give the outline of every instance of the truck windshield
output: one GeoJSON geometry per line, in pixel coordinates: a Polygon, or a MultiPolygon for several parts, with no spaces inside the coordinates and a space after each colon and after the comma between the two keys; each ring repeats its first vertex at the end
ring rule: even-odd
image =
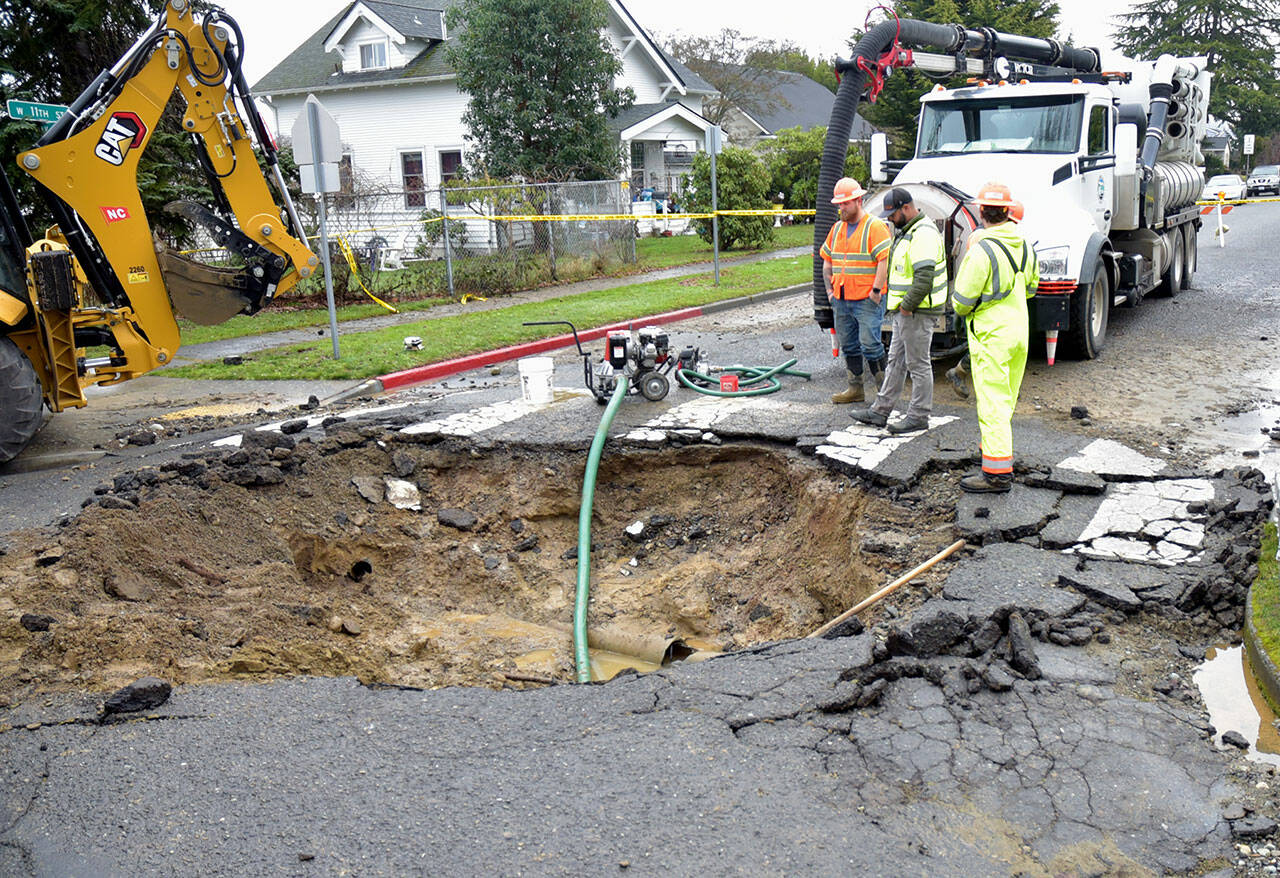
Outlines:
{"type": "Polygon", "coordinates": [[[940,101],[927,103],[923,110],[917,154],[921,157],[981,152],[1028,153],[1075,153],[1079,149],[1084,103],[1083,95],[1065,95],[940,101]]]}

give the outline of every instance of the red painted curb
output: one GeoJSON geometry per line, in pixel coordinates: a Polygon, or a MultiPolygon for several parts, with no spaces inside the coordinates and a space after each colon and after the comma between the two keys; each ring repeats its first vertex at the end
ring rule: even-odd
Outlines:
{"type": "MultiPolygon", "coordinates": [[[[380,376],[373,380],[380,381],[384,391],[401,389],[491,364],[543,353],[573,344],[573,334],[564,334],[412,368],[380,376]]],[[[665,324],[704,315],[703,308],[698,306],[580,331],[577,338],[584,343],[604,338],[609,331],[642,326],[665,324]]]]}

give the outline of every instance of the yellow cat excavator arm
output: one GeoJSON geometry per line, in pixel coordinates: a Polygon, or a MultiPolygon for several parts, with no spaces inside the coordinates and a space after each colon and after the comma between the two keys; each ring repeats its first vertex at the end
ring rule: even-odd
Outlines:
{"type": "MultiPolygon", "coordinates": [[[[86,386],[114,383],[141,375],[170,361],[180,345],[176,314],[202,324],[221,322],[238,313],[253,313],[315,271],[318,261],[310,251],[276,159],[276,152],[240,70],[242,36],[234,20],[216,7],[189,0],[169,0],[155,24],[110,71],[103,71],[31,150],[19,154],[18,167],[39,181],[58,224],[26,250],[26,290],[0,291],[0,330],[30,362],[40,382],[44,403],[53,411],[84,404],[86,386]],[[154,239],[137,184],[137,166],[171,97],[178,92],[187,104],[181,126],[200,140],[199,158],[215,197],[212,207],[183,202],[165,208],[203,226],[217,244],[231,253],[231,267],[212,267],[186,258],[154,239]],[[87,357],[86,350],[106,346],[110,355],[87,357]]],[[[23,444],[28,437],[0,436],[0,462],[7,459],[4,439],[23,444]]],[[[0,406],[12,408],[12,400],[0,398],[0,406]]],[[[0,388],[7,381],[0,361],[0,388]]]]}

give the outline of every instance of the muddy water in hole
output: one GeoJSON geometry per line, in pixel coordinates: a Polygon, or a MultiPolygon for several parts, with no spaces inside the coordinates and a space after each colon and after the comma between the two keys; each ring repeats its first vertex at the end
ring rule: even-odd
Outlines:
{"type": "Polygon", "coordinates": [[[1231,647],[1218,647],[1209,649],[1205,662],[1194,672],[1193,679],[1199,688],[1210,715],[1210,721],[1217,731],[1214,743],[1221,745],[1222,733],[1232,730],[1240,732],[1250,743],[1248,758],[1280,766],[1280,732],[1275,725],[1276,716],[1263,697],[1251,670],[1242,646],[1231,647]]]}

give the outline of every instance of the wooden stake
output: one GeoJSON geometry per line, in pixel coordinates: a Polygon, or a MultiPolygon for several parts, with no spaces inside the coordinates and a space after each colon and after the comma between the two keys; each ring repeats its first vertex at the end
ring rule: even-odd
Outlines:
{"type": "Polygon", "coordinates": [[[843,613],[809,634],[808,637],[820,637],[845,621],[878,602],[914,578],[927,571],[946,558],[963,548],[967,545],[964,540],[958,540],[944,550],[868,597],[843,613]]]}

